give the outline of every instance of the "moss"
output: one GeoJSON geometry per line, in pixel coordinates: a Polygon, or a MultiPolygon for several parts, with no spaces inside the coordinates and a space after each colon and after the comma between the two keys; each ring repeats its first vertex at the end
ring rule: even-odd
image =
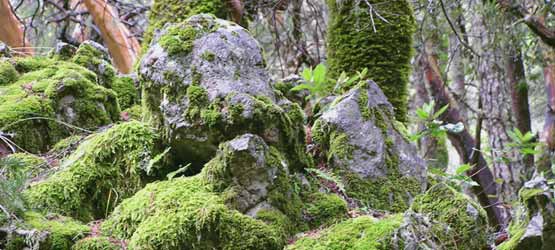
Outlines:
{"type": "Polygon", "coordinates": [[[335,194],[313,193],[308,197],[308,201],[305,205],[304,212],[305,218],[308,218],[311,228],[315,228],[324,225],[328,225],[332,223],[336,222],[342,219],[346,218],[348,210],[347,203],[342,198],[335,194]]]}
{"type": "Polygon", "coordinates": [[[315,237],[308,236],[298,240],[287,248],[290,250],[336,250],[351,249],[378,250],[393,249],[391,244],[394,232],[401,225],[402,219],[402,215],[397,215],[378,220],[368,216],[363,216],[345,221],[324,230],[315,237]]]}
{"type": "Polygon", "coordinates": [[[0,168],[9,171],[5,173],[9,179],[11,170],[15,170],[17,168],[23,168],[26,173],[27,173],[27,177],[31,178],[36,176],[43,170],[48,166],[48,164],[45,159],[38,156],[26,153],[14,153],[16,154],[11,154],[0,159],[0,168]]]}
{"type": "Polygon", "coordinates": [[[511,223],[511,224],[508,229],[509,239],[501,244],[496,248],[499,250],[517,250],[521,239],[524,235],[526,231],[526,228],[527,224],[525,223],[511,223]]]}
{"type": "Polygon", "coordinates": [[[487,245],[488,225],[486,213],[483,209],[470,198],[443,183],[441,183],[431,188],[424,194],[417,196],[410,208],[414,211],[429,216],[431,220],[437,223],[443,223],[449,226],[451,232],[445,232],[443,227],[435,226],[432,228],[432,232],[447,249],[482,249],[487,245]]]}
{"type": "Polygon", "coordinates": [[[2,85],[6,85],[16,81],[18,77],[18,73],[13,65],[8,61],[4,60],[5,61],[0,61],[0,86],[2,85]]]}
{"type": "Polygon", "coordinates": [[[129,249],[136,249],[240,249],[282,249],[284,242],[271,227],[263,222],[241,214],[226,207],[222,198],[216,193],[211,192],[207,186],[202,184],[200,176],[184,178],[179,178],[168,181],[152,183],[121,204],[102,226],[104,233],[115,235],[123,239],[129,239],[129,249]]]}
{"type": "Polygon", "coordinates": [[[211,62],[215,60],[216,55],[212,52],[210,51],[206,51],[200,56],[205,60],[211,62]]]}
{"type": "Polygon", "coordinates": [[[82,143],[73,154],[62,163],[61,170],[46,180],[35,184],[24,193],[27,200],[32,207],[43,210],[72,216],[86,222],[92,219],[102,218],[109,212],[122,200],[139,190],[143,185],[141,169],[149,160],[154,150],[154,144],[157,137],[152,129],[138,122],[129,122],[114,126],[106,131],[93,136],[82,143]]]}
{"type": "Polygon", "coordinates": [[[180,25],[176,26],[172,26],[167,33],[162,36],[159,41],[160,46],[165,49],[169,55],[182,54],[187,54],[191,52],[194,46],[193,42],[197,37],[199,33],[195,28],[189,25],[180,25]]]}
{"type": "Polygon", "coordinates": [[[83,139],[84,137],[80,135],[73,135],[61,140],[53,146],[51,152],[58,152],[64,151],[68,149],[76,147],[83,139]]]}
{"type": "Polygon", "coordinates": [[[152,39],[154,31],[163,27],[167,23],[178,23],[184,21],[188,18],[193,15],[204,13],[213,14],[221,18],[225,18],[227,14],[226,11],[226,3],[220,0],[185,0],[187,1],[179,0],[155,0],[152,6],[149,16],[149,26],[145,32],[143,44],[143,49],[149,46],[152,39]]]}
{"type": "Polygon", "coordinates": [[[16,82],[0,87],[0,130],[14,134],[13,141],[25,150],[34,153],[47,152],[51,146],[61,139],[69,135],[69,129],[55,120],[60,120],[78,127],[93,128],[107,124],[119,118],[119,109],[113,92],[98,85],[96,81],[96,74],[76,64],[48,59],[40,58],[31,58],[29,59],[16,59],[16,67],[22,74],[16,82]]]}
{"type": "Polygon", "coordinates": [[[75,243],[71,249],[74,250],[120,250],[124,248],[116,241],[107,237],[89,237],[80,240],[75,243]]]}
{"type": "Polygon", "coordinates": [[[70,218],[56,215],[50,215],[46,217],[36,212],[27,212],[24,216],[25,224],[30,228],[49,232],[47,240],[43,243],[41,243],[41,249],[50,249],[69,250],[75,241],[83,237],[90,232],[90,228],[83,224],[70,218]]]}
{"type": "Polygon", "coordinates": [[[122,113],[127,113],[129,117],[129,119],[134,120],[141,121],[143,116],[143,107],[140,105],[134,105],[122,111],[122,113]]]}
{"type": "Polygon", "coordinates": [[[123,76],[121,77],[116,77],[112,84],[112,89],[117,95],[119,105],[122,110],[127,109],[134,105],[139,104],[139,93],[132,78],[127,76],[123,76]]]}
{"type": "Polygon", "coordinates": [[[364,1],[347,0],[343,1],[333,0],[327,0],[330,11],[329,29],[327,41],[328,45],[327,60],[330,69],[329,76],[335,79],[343,72],[352,75],[367,67],[369,77],[376,81],[395,108],[396,116],[399,121],[407,121],[407,113],[408,91],[407,87],[410,68],[410,60],[412,56],[412,38],[416,28],[412,10],[408,1],[403,0],[383,2],[376,0],[370,0],[369,3],[376,5],[376,10],[387,22],[377,19],[373,22],[364,1]],[[353,6],[358,1],[362,6],[353,6]]]}
{"type": "Polygon", "coordinates": [[[96,73],[98,78],[98,82],[107,88],[111,88],[111,85],[116,75],[116,71],[104,53],[90,44],[86,43],[82,43],[79,47],[76,52],[71,61],[92,71],[96,73]]]}

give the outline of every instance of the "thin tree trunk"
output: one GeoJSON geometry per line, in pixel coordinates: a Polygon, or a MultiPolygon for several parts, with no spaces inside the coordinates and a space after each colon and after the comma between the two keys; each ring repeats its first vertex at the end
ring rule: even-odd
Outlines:
{"type": "MultiPolygon", "coordinates": [[[[449,63],[450,61],[448,76],[451,81],[453,93],[455,95],[458,102],[464,104],[459,106],[460,115],[461,115],[464,121],[468,121],[467,109],[464,103],[466,102],[465,75],[464,55],[463,46],[459,40],[459,37],[453,32],[451,32],[448,39],[449,43],[449,63]]],[[[455,23],[457,28],[459,28],[458,33],[463,34],[466,38],[466,31],[463,29],[465,24],[461,9],[461,3],[457,0],[455,3],[456,8],[450,12],[459,14],[455,15],[451,14],[450,17],[455,23]]]]}
{"type": "MultiPolygon", "coordinates": [[[[82,24],[77,23],[71,35],[73,39],[77,42],[81,43],[85,41],[90,39],[90,35],[85,26],[80,25],[82,24]]],[[[83,3],[82,4],[80,0],[71,0],[71,4],[70,5],[73,10],[74,8],[76,12],[80,12],[86,10],[86,8],[83,3]]],[[[77,20],[82,20],[82,16],[76,16],[77,20]]]]}
{"type": "Polygon", "coordinates": [[[18,55],[33,55],[34,52],[29,43],[25,38],[24,30],[21,24],[17,18],[15,13],[13,13],[9,0],[0,0],[0,40],[16,51],[18,55]]]}
{"type": "MultiPolygon", "coordinates": [[[[506,225],[506,220],[500,207],[497,191],[497,186],[494,177],[481,153],[473,149],[477,144],[466,128],[460,133],[448,133],[448,137],[452,144],[456,149],[460,157],[462,162],[473,164],[472,169],[466,173],[480,186],[471,187],[473,192],[477,197],[480,203],[487,213],[490,224],[495,227],[499,228],[506,225]]],[[[420,64],[424,71],[426,83],[438,108],[449,105],[449,109],[439,118],[443,121],[454,124],[463,121],[459,112],[457,103],[451,97],[446,89],[440,73],[436,58],[433,55],[427,54],[421,57],[420,64]]]]}
{"type": "Polygon", "coordinates": [[[540,149],[540,155],[536,165],[537,171],[542,172],[547,174],[547,176],[553,177],[553,174],[551,170],[552,161],[555,150],[555,50],[543,44],[542,49],[544,60],[544,70],[545,88],[547,95],[547,105],[543,130],[540,136],[540,140],[541,144],[540,149]]]}
{"type": "Polygon", "coordinates": [[[92,17],[95,23],[99,28],[101,32],[101,35],[113,59],[115,65],[121,73],[130,73],[140,50],[140,46],[136,38],[132,36],[128,29],[119,20],[117,12],[104,0],[84,0],[84,3],[92,17]]]}

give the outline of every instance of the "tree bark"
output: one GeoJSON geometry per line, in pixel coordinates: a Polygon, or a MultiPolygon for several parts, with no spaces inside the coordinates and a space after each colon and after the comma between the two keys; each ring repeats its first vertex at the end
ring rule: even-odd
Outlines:
{"type": "Polygon", "coordinates": [[[113,59],[113,62],[120,72],[125,73],[130,73],[140,50],[140,46],[136,38],[131,35],[131,34],[124,24],[120,22],[117,12],[104,0],[84,0],[84,3],[93,19],[95,24],[99,27],[103,39],[113,59]]]}
{"type": "Polygon", "coordinates": [[[545,88],[547,95],[547,105],[543,130],[540,136],[540,153],[539,158],[536,164],[537,171],[545,173],[549,177],[553,177],[553,174],[551,170],[552,161],[555,150],[555,49],[544,45],[542,48],[542,52],[544,59],[544,69],[545,88]]]}
{"type": "MultiPolygon", "coordinates": [[[[473,180],[479,184],[479,186],[472,187],[472,191],[477,197],[480,203],[487,213],[490,225],[499,228],[506,226],[506,219],[500,207],[497,191],[497,186],[494,177],[481,153],[473,149],[477,143],[466,128],[460,133],[448,133],[448,138],[456,149],[460,157],[462,162],[473,164],[473,168],[466,173],[473,180]],[[470,161],[475,158],[475,162],[470,161]]],[[[451,97],[446,89],[440,73],[436,58],[433,55],[427,54],[421,57],[420,64],[424,71],[426,83],[438,108],[449,105],[447,111],[441,115],[440,120],[454,124],[463,121],[458,109],[458,105],[451,97]]]]}
{"type": "MultiPolygon", "coordinates": [[[[459,37],[453,32],[451,32],[448,39],[449,43],[449,58],[450,64],[448,74],[449,79],[451,80],[453,93],[455,96],[458,102],[463,104],[459,106],[460,115],[461,115],[464,121],[468,121],[467,109],[465,105],[466,100],[465,67],[463,59],[464,59],[463,46],[459,40],[459,37]]],[[[462,14],[456,15],[451,14],[450,17],[455,23],[457,28],[459,28],[458,33],[466,37],[466,32],[464,29],[465,22],[462,14]]],[[[456,8],[450,12],[452,13],[461,13],[461,2],[457,1],[451,4],[455,4],[456,8]]]]}
{"type": "Polygon", "coordinates": [[[13,13],[9,0],[0,0],[0,40],[6,44],[10,47],[16,52],[18,52],[17,55],[22,55],[31,56],[34,52],[29,43],[25,38],[24,30],[15,13],[13,13]]]}

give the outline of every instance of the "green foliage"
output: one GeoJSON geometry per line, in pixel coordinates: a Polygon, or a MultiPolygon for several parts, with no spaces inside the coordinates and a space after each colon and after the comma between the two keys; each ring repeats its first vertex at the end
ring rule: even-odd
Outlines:
{"type": "Polygon", "coordinates": [[[363,216],[342,222],[324,230],[316,236],[307,236],[298,240],[287,248],[290,250],[342,250],[346,249],[369,250],[378,250],[393,249],[392,240],[394,232],[401,224],[402,220],[402,215],[394,215],[380,220],[367,216],[363,216]]]}
{"type": "Polygon", "coordinates": [[[334,173],[318,169],[310,168],[306,168],[305,170],[309,173],[313,174],[318,178],[322,180],[326,181],[334,185],[334,187],[337,187],[339,191],[343,192],[344,194],[345,190],[345,187],[340,177],[336,176],[334,173]]]}
{"type": "Polygon", "coordinates": [[[375,8],[369,9],[365,1],[355,0],[327,0],[330,11],[330,15],[327,42],[327,62],[330,69],[329,77],[336,78],[344,71],[349,75],[366,68],[368,69],[368,77],[374,80],[380,87],[390,102],[394,107],[397,120],[405,122],[407,120],[408,92],[407,86],[411,65],[413,34],[417,30],[410,3],[405,0],[392,1],[368,0],[375,8]],[[378,18],[378,14],[383,18],[378,18]]]}
{"type": "Polygon", "coordinates": [[[74,250],[120,250],[124,248],[118,244],[117,240],[112,239],[107,237],[89,237],[80,240],[75,243],[71,249],[74,250]]]}
{"type": "Polygon", "coordinates": [[[508,131],[509,136],[512,141],[507,145],[510,149],[511,148],[518,150],[523,156],[530,155],[534,155],[540,153],[535,148],[540,144],[536,142],[536,138],[534,134],[529,131],[524,134],[518,129],[514,127],[513,131],[508,131]]]}
{"type": "Polygon", "coordinates": [[[415,133],[415,134],[409,136],[410,139],[414,141],[420,140],[422,138],[428,136],[440,139],[446,136],[446,132],[453,133],[461,133],[464,129],[464,125],[460,122],[456,124],[445,123],[442,121],[437,119],[448,110],[449,106],[447,105],[441,107],[438,111],[434,111],[435,106],[435,102],[431,101],[430,103],[426,103],[421,107],[417,108],[416,112],[417,116],[418,122],[424,124],[424,129],[415,133]]]}

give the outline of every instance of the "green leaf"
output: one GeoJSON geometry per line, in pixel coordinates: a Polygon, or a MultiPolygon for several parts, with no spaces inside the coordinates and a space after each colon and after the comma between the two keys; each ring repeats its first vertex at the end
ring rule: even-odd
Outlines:
{"type": "Polygon", "coordinates": [[[326,78],[326,74],[327,70],[325,65],[324,64],[320,64],[314,69],[313,74],[313,80],[314,84],[318,86],[322,86],[325,82],[326,78]]]}
{"type": "Polygon", "coordinates": [[[312,76],[313,76],[312,69],[310,68],[305,68],[302,73],[302,76],[306,82],[311,82],[313,81],[312,76]]]}
{"type": "Polygon", "coordinates": [[[449,104],[447,104],[444,106],[434,114],[432,118],[435,119],[436,119],[444,113],[446,112],[449,106],[449,104]]]}
{"type": "Polygon", "coordinates": [[[456,169],[455,174],[458,175],[462,174],[471,169],[472,169],[472,166],[468,164],[465,164],[461,165],[456,169]]]}
{"type": "Polygon", "coordinates": [[[166,176],[168,180],[172,180],[176,175],[183,173],[187,171],[191,164],[190,163],[186,165],[187,166],[182,167],[175,171],[168,173],[166,176]]]}
{"type": "Polygon", "coordinates": [[[417,116],[421,119],[426,120],[429,118],[429,114],[424,110],[420,108],[419,107],[416,111],[417,116]]]}
{"type": "Polygon", "coordinates": [[[313,86],[312,86],[308,84],[302,83],[304,84],[300,84],[290,89],[292,90],[289,91],[294,91],[309,90],[309,91],[313,89],[313,86]]]}

